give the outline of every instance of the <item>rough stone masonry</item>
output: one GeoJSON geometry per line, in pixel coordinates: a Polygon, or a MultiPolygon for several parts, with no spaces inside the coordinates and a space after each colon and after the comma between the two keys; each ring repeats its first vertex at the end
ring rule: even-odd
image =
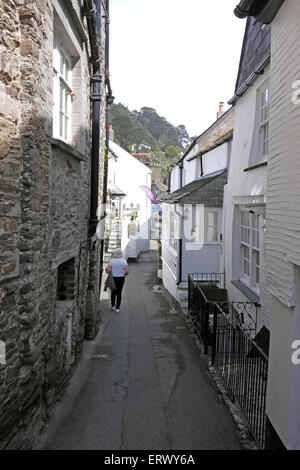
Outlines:
{"type": "MultiPolygon", "coordinates": [[[[97,315],[97,279],[90,276],[90,245],[88,239],[90,180],[91,123],[90,86],[91,66],[88,59],[89,49],[85,20],[81,16],[81,2],[77,0],[0,0],[0,244],[0,341],[4,342],[6,350],[6,364],[0,364],[0,449],[26,449],[34,447],[40,431],[62,393],[80,354],[85,332],[86,316],[90,321],[89,328],[96,332],[99,319],[97,315]],[[72,56],[73,89],[72,106],[72,141],[66,143],[53,138],[53,47],[55,36],[59,39],[68,37],[67,48],[72,56]],[[67,35],[61,25],[68,25],[67,35]]],[[[105,114],[102,110],[100,161],[103,162],[105,125],[105,114]]],[[[96,267],[98,249],[92,255],[96,267]]]]}

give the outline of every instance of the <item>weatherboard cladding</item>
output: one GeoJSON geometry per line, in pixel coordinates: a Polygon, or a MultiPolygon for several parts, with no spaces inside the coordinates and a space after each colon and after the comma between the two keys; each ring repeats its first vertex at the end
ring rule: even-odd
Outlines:
{"type": "Polygon", "coordinates": [[[271,27],[262,28],[262,23],[256,22],[255,18],[249,17],[247,21],[241,55],[239,69],[236,83],[235,92],[237,92],[242,85],[246,82],[253,72],[270,52],[271,36],[271,27]]]}
{"type": "Polygon", "coordinates": [[[193,182],[174,192],[169,197],[164,200],[164,202],[169,203],[192,204],[202,204],[208,207],[223,207],[223,200],[224,186],[227,182],[227,170],[222,170],[223,171],[209,177],[202,178],[193,182]]]}

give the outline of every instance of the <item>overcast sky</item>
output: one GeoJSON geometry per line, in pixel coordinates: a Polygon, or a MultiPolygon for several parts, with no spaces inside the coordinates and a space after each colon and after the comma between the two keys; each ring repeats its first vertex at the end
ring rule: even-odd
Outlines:
{"type": "Polygon", "coordinates": [[[111,81],[116,103],[120,102],[132,110],[145,106],[155,108],[159,114],[163,116],[174,125],[184,124],[190,136],[199,135],[215,120],[219,101],[224,101],[227,109],[227,101],[233,96],[245,25],[245,21],[234,17],[233,10],[239,0],[110,0],[110,61],[111,81]]]}

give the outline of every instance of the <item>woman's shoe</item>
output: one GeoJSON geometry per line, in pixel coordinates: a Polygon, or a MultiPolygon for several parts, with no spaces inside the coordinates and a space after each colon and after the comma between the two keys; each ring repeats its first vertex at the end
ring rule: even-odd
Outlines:
{"type": "Polygon", "coordinates": [[[116,310],[115,306],[111,306],[112,311],[113,310],[116,310]]]}
{"type": "Polygon", "coordinates": [[[120,309],[116,309],[116,312],[119,313],[120,311],[120,309]]]}

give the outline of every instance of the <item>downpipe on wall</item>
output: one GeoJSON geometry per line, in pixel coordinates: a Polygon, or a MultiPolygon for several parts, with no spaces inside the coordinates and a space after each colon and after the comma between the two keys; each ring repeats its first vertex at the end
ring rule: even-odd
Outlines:
{"type": "Polygon", "coordinates": [[[84,0],[84,9],[83,13],[87,19],[89,39],[91,54],[92,71],[91,86],[92,116],[92,139],[91,162],[90,212],[88,234],[90,242],[89,280],[88,285],[86,305],[85,336],[88,340],[94,338],[97,332],[99,320],[98,317],[99,302],[97,285],[98,271],[98,251],[99,247],[97,241],[98,212],[99,190],[99,164],[100,142],[100,124],[101,102],[101,86],[102,82],[101,65],[101,29],[102,25],[101,12],[102,0],[84,0]]]}
{"type": "MultiPolygon", "coordinates": [[[[181,214],[181,231],[180,236],[178,242],[179,253],[178,256],[178,279],[176,284],[179,285],[182,281],[182,262],[183,234],[184,227],[183,226],[183,214],[181,214]]],[[[179,165],[180,173],[180,189],[182,188],[183,184],[183,170],[184,166],[182,161],[179,165]]]]}
{"type": "Polygon", "coordinates": [[[112,95],[109,73],[109,25],[110,27],[109,6],[110,8],[109,0],[106,0],[105,9],[106,18],[105,23],[106,28],[105,45],[105,76],[106,84],[108,91],[106,98],[106,131],[105,150],[104,167],[103,182],[102,205],[101,221],[102,223],[102,235],[100,245],[100,261],[99,284],[99,296],[100,294],[102,281],[103,271],[104,249],[104,238],[105,228],[106,210],[107,196],[108,174],[109,141],[110,133],[109,135],[110,117],[110,106],[113,104],[114,98],[112,95]]]}

